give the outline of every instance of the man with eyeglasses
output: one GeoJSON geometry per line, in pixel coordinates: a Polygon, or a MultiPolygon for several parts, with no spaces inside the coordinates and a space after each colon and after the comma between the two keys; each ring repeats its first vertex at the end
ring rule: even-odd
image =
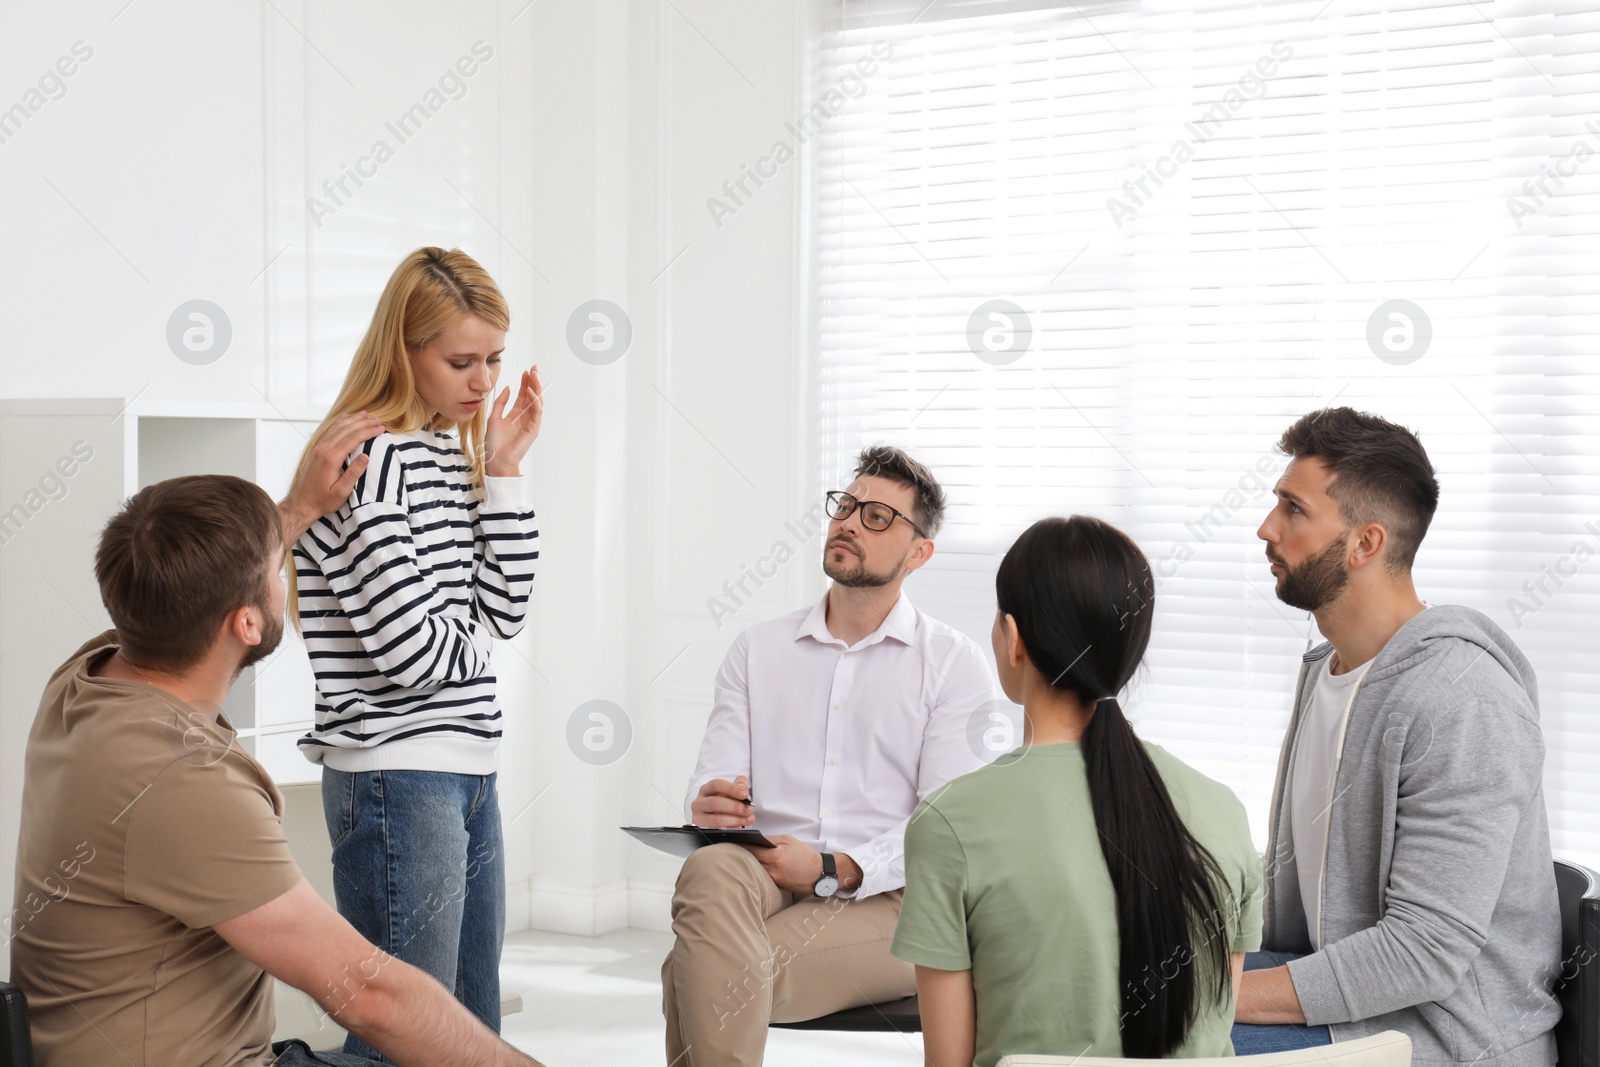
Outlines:
{"type": "Polygon", "coordinates": [[[944,492],[927,468],[894,447],[875,446],[862,451],[849,489],[827,494],[828,527],[822,568],[833,584],[819,603],[752,626],[737,637],[716,678],[715,701],[685,803],[690,821],[704,827],[759,827],[776,849],[720,844],[698,849],[684,864],[671,905],[676,941],[662,968],[667,1060],[672,1067],[760,1064],[769,1023],[803,1021],[850,1007],[902,998],[915,992],[914,968],[888,954],[904,888],[903,830],[921,798],[953,778],[981,767],[984,748],[968,741],[974,722],[987,729],[997,702],[993,672],[973,639],[917,610],[900,590],[907,576],[930,560],[945,508],[944,492]]]}

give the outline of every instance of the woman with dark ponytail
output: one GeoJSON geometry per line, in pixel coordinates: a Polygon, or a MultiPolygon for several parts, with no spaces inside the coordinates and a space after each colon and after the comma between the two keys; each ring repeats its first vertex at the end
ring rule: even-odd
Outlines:
{"type": "Polygon", "coordinates": [[[1244,951],[1260,947],[1262,872],[1243,807],[1230,790],[1136,736],[1116,700],[1142,660],[1152,632],[1153,584],[1147,559],[1126,535],[1099,519],[1075,516],[1040,520],[1018,539],[999,566],[993,644],[1004,692],[1025,711],[1024,745],[928,796],[907,829],[907,885],[892,952],[916,965],[927,1062],[932,1067],[989,1067],[1011,1053],[1155,1058],[1228,1055],[1235,994],[1244,951]]]}

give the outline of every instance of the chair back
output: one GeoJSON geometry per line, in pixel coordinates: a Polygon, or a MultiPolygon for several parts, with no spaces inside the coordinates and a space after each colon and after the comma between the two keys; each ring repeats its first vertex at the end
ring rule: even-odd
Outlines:
{"type": "Polygon", "coordinates": [[[1555,1028],[1558,1052],[1557,1067],[1600,1067],[1600,875],[1587,867],[1557,859],[1554,864],[1559,898],[1562,929],[1561,962],[1555,988],[1563,1012],[1555,1028]]]}
{"type": "Polygon", "coordinates": [[[0,980],[0,1067],[31,1067],[32,1061],[31,1035],[25,994],[16,985],[0,980]]]}

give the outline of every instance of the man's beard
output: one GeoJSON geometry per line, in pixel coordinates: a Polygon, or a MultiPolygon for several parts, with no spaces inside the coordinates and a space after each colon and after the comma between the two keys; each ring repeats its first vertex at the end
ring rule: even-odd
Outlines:
{"type": "Polygon", "coordinates": [[[1292,568],[1285,561],[1274,560],[1285,568],[1275,591],[1279,599],[1290,607],[1313,612],[1320,609],[1333,600],[1349,583],[1349,571],[1345,563],[1346,548],[1343,537],[1334,539],[1323,551],[1292,568]]]}
{"type": "Polygon", "coordinates": [[[831,559],[832,545],[831,541],[824,549],[823,572],[838,585],[850,588],[873,588],[885,586],[898,578],[904,569],[905,557],[900,560],[890,572],[878,574],[867,571],[864,559],[852,542],[853,563],[848,560],[836,562],[831,559]]]}
{"type": "Polygon", "coordinates": [[[235,672],[235,678],[246,668],[255,664],[270,655],[279,647],[284,631],[284,620],[282,614],[274,615],[266,603],[255,605],[261,611],[263,618],[263,639],[259,644],[249,649],[235,672]]]}

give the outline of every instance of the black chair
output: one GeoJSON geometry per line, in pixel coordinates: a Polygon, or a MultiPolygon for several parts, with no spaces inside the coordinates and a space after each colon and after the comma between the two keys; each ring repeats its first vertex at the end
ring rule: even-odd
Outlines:
{"type": "Polygon", "coordinates": [[[1563,1015],[1555,1028],[1558,1048],[1558,1067],[1600,1067],[1600,875],[1586,867],[1557,859],[1555,865],[1562,926],[1562,956],[1555,989],[1560,1001],[1563,1015]]]}
{"type": "Polygon", "coordinates": [[[772,1023],[773,1027],[796,1030],[818,1030],[852,1032],[883,1032],[920,1033],[922,1028],[917,996],[911,996],[900,1000],[851,1008],[812,1020],[788,1023],[772,1023]]]}
{"type": "Polygon", "coordinates": [[[32,1067],[31,1031],[28,1017],[25,994],[19,988],[8,982],[0,981],[0,1067],[32,1067]]]}

